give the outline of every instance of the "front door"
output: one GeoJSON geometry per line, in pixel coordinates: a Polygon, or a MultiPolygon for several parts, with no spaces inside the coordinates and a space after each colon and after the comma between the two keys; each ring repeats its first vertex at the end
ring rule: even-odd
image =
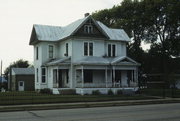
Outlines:
{"type": "Polygon", "coordinates": [[[18,91],[24,91],[24,81],[19,81],[18,86],[18,91]]]}

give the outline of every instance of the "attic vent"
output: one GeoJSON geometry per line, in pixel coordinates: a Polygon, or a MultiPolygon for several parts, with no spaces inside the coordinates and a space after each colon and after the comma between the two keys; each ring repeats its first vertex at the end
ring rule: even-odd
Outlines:
{"type": "Polygon", "coordinates": [[[84,16],[86,17],[90,15],[89,13],[85,13],[84,16]]]}

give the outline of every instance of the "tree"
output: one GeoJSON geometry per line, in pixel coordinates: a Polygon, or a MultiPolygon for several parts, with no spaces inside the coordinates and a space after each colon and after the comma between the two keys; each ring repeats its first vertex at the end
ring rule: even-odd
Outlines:
{"type": "Polygon", "coordinates": [[[21,59],[18,60],[12,63],[5,69],[4,74],[6,79],[8,79],[8,74],[11,68],[15,67],[16,68],[26,68],[31,66],[28,61],[21,59]]]}
{"type": "Polygon", "coordinates": [[[110,27],[121,28],[125,30],[133,42],[130,43],[127,47],[128,56],[129,56],[142,64],[140,71],[143,71],[143,73],[164,73],[164,81],[166,81],[168,74],[174,72],[174,68],[169,69],[169,66],[172,60],[171,57],[180,55],[180,13],[179,15],[180,7],[180,0],[124,0],[121,4],[113,7],[114,8],[97,11],[92,14],[95,19],[99,20],[105,24],[110,27]],[[141,47],[141,42],[143,41],[151,44],[151,49],[147,52],[143,51],[141,47]]]}

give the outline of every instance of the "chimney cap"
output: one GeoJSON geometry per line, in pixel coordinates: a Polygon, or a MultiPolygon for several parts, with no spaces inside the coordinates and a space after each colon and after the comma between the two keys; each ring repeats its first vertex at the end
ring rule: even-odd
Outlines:
{"type": "Polygon", "coordinates": [[[86,17],[90,15],[89,13],[85,13],[84,16],[86,17]]]}

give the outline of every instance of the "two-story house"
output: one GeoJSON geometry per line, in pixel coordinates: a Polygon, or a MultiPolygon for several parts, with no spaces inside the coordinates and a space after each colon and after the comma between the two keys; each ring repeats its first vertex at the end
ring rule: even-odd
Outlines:
{"type": "Polygon", "coordinates": [[[115,92],[120,89],[130,88],[134,89],[134,88],[138,87],[138,67],[140,64],[130,58],[126,54],[126,45],[130,40],[130,39],[123,29],[113,29],[109,28],[102,23],[93,19],[92,16],[86,14],[84,18],[78,20],[64,27],[56,26],[38,25],[34,25],[32,31],[30,41],[30,45],[34,45],[34,56],[35,78],[35,89],[51,88],[56,94],[56,92],[65,89],[76,89],[76,92],[80,94],[92,93],[93,90],[98,90],[102,93],[107,93],[108,89],[112,89],[115,92]]]}

